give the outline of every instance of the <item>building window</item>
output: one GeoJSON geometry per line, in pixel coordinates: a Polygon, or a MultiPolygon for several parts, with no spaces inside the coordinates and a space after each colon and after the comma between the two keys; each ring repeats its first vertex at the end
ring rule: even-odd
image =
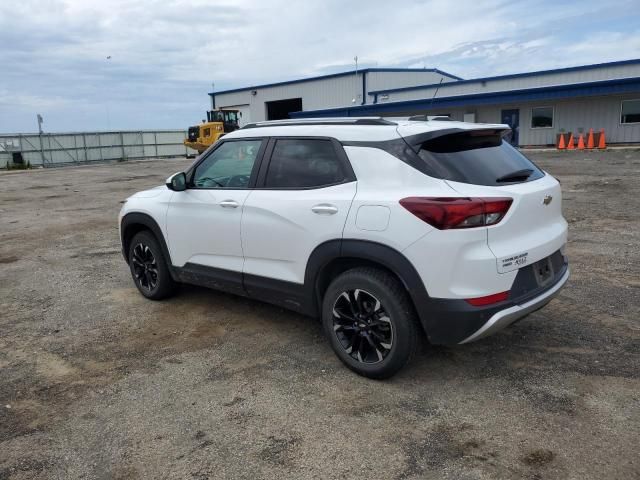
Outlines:
{"type": "Polygon", "coordinates": [[[622,100],[621,119],[621,124],[634,123],[640,123],[640,98],[635,100],[622,100]]]}
{"type": "Polygon", "coordinates": [[[553,107],[533,107],[531,110],[531,128],[549,128],[553,127],[553,117],[554,111],[553,107]]]}

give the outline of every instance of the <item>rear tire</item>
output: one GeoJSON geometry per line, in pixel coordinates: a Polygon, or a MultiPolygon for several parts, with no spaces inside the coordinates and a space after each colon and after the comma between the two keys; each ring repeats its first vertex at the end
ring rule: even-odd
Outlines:
{"type": "Polygon", "coordinates": [[[322,315],[323,328],[335,353],[346,366],[355,372],[369,378],[382,379],[391,377],[407,364],[416,351],[420,339],[416,315],[412,304],[406,291],[396,277],[380,269],[365,267],[346,271],[333,280],[327,289],[323,300],[322,315]]]}
{"type": "Polygon", "coordinates": [[[142,295],[149,299],[156,300],[160,300],[169,297],[175,292],[177,285],[172,278],[167,263],[160,246],[154,235],[148,231],[143,231],[136,234],[130,242],[128,255],[130,268],[133,279],[136,286],[142,295]]]}

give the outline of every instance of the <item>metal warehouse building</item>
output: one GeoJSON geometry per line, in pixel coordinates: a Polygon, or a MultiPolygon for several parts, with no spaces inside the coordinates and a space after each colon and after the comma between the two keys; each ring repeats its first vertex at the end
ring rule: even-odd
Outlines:
{"type": "Polygon", "coordinates": [[[403,116],[420,114],[446,115],[455,120],[489,123],[507,123],[513,128],[513,143],[522,146],[542,146],[555,144],[558,133],[567,132],[577,133],[604,129],[608,143],[640,143],[640,59],[465,80],[437,69],[393,69],[375,68],[210,93],[214,108],[237,109],[242,113],[241,125],[251,122],[287,118],[347,116],[403,116]]]}

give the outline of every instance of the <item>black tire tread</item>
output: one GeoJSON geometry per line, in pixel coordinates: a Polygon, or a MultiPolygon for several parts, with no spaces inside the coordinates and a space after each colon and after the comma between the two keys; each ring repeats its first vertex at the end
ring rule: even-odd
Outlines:
{"type": "Polygon", "coordinates": [[[159,282],[157,288],[152,292],[146,292],[139,288],[142,295],[151,300],[161,300],[169,297],[173,295],[177,289],[177,285],[172,277],[161,247],[154,234],[149,230],[144,230],[135,234],[130,243],[128,255],[131,271],[133,276],[133,270],[131,264],[131,257],[134,246],[138,243],[145,243],[151,247],[158,265],[159,274],[159,282]]]}
{"type": "MultiPolygon", "coordinates": [[[[331,291],[336,282],[342,282],[352,279],[356,280],[366,278],[393,298],[404,317],[396,320],[404,323],[408,344],[407,348],[403,349],[403,354],[397,357],[399,361],[395,361],[380,371],[368,371],[360,369],[353,365],[343,361],[348,368],[365,377],[375,379],[383,379],[391,377],[412,360],[418,349],[421,331],[413,305],[406,290],[399,280],[392,274],[384,270],[373,267],[356,267],[344,272],[333,280],[327,289],[326,293],[331,291]]],[[[323,324],[328,335],[334,334],[329,329],[323,317],[323,324]]]]}

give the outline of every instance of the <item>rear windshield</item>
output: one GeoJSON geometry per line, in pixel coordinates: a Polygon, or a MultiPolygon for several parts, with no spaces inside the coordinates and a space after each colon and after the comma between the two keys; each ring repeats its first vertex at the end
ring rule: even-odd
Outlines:
{"type": "Polygon", "coordinates": [[[480,185],[494,186],[532,181],[543,177],[544,173],[532,162],[507,142],[503,140],[500,133],[488,133],[481,131],[474,131],[444,135],[427,141],[419,145],[419,156],[434,171],[442,178],[458,182],[480,185]]]}

